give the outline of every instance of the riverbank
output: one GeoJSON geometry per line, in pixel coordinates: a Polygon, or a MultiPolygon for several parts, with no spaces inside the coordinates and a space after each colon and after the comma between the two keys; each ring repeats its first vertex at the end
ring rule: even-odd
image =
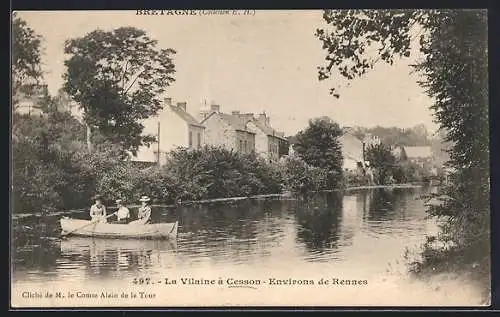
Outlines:
{"type": "MultiPolygon", "coordinates": [[[[152,207],[172,208],[186,206],[198,205],[229,202],[231,203],[248,200],[276,198],[281,198],[294,199],[289,192],[278,194],[267,194],[247,196],[219,198],[199,200],[185,201],[175,204],[152,204],[152,207]]],[[[49,216],[53,217],[58,216],[62,216],[77,212],[84,212],[88,209],[71,209],[73,210],[68,210],[46,213],[45,214],[40,212],[36,213],[27,213],[13,214],[11,219],[15,221],[31,217],[36,217],[49,216]]],[[[424,185],[406,184],[392,184],[390,185],[357,186],[344,188],[343,191],[363,190],[370,189],[378,189],[385,188],[389,189],[402,188],[419,188],[424,185]]],[[[321,192],[331,192],[342,191],[339,189],[332,190],[325,190],[321,192]]],[[[128,205],[129,208],[137,208],[141,205],[128,205]]]]}
{"type": "Polygon", "coordinates": [[[448,276],[448,279],[463,280],[470,282],[479,291],[481,299],[481,305],[490,305],[491,301],[491,275],[490,256],[484,257],[475,261],[471,261],[474,257],[465,255],[465,252],[459,252],[452,250],[434,250],[435,255],[423,262],[409,264],[409,271],[411,275],[425,282],[430,280],[439,275],[443,275],[448,276]]]}

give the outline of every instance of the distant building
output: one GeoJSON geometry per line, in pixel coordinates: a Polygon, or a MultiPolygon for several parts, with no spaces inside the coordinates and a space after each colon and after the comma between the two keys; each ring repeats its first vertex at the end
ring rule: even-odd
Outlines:
{"type": "Polygon", "coordinates": [[[261,113],[256,119],[252,114],[247,114],[252,116],[246,117],[251,120],[249,120],[248,125],[251,130],[255,132],[255,147],[256,153],[260,155],[266,159],[270,161],[278,161],[280,157],[280,149],[287,141],[284,136],[284,134],[275,130],[270,124],[270,119],[265,113],[261,113]]]}
{"type": "Polygon", "coordinates": [[[344,133],[339,139],[342,147],[343,163],[343,169],[350,171],[357,171],[360,167],[364,166],[363,146],[363,142],[359,139],[350,133],[350,129],[343,129],[344,133]]]}
{"type": "Polygon", "coordinates": [[[143,122],[144,128],[143,134],[153,135],[157,138],[157,142],[153,143],[149,146],[141,146],[136,156],[132,158],[132,161],[149,162],[159,162],[159,164],[165,164],[169,152],[179,147],[188,148],[201,148],[204,144],[204,126],[188,113],[186,108],[187,106],[186,102],[179,102],[173,106],[171,98],[166,98],[163,109],[155,116],[147,119],[143,122]]]}
{"type": "Polygon", "coordinates": [[[367,147],[379,145],[381,144],[381,140],[379,136],[373,135],[370,133],[366,133],[362,141],[365,145],[365,149],[367,147]]]}
{"type": "Polygon", "coordinates": [[[13,102],[13,112],[21,114],[35,115],[38,116],[43,114],[43,110],[40,106],[40,102],[44,95],[47,91],[47,85],[41,85],[33,88],[32,92],[29,95],[22,92],[18,92],[13,95],[12,99],[16,101],[14,106],[13,102]]]}
{"type": "Polygon", "coordinates": [[[397,155],[397,158],[410,161],[416,163],[422,167],[432,162],[433,158],[431,146],[404,146],[394,149],[393,153],[397,155]]]}
{"type": "MultiPolygon", "coordinates": [[[[355,136],[351,134],[352,130],[349,128],[343,128],[343,135],[339,137],[343,159],[343,170],[354,172],[358,171],[365,166],[363,154],[363,142],[355,136]]],[[[290,137],[289,140],[290,144],[289,149],[289,155],[295,155],[296,151],[295,152],[294,145],[297,139],[294,137],[290,137]]]]}
{"type": "Polygon", "coordinates": [[[205,136],[207,144],[222,146],[243,153],[249,153],[254,152],[269,161],[278,161],[282,153],[287,141],[282,133],[274,129],[270,124],[270,119],[264,112],[257,117],[252,113],[242,113],[233,110],[231,114],[221,113],[219,105],[212,105],[210,109],[201,109],[199,118],[203,118],[202,123],[205,127],[205,136]]]}
{"type": "Polygon", "coordinates": [[[205,141],[207,145],[221,146],[229,150],[233,150],[242,153],[251,153],[255,151],[255,135],[256,133],[249,128],[248,123],[251,119],[232,114],[228,114],[220,112],[220,105],[211,105],[210,111],[202,110],[200,114],[200,118],[205,118],[200,122],[205,128],[205,141]]]}

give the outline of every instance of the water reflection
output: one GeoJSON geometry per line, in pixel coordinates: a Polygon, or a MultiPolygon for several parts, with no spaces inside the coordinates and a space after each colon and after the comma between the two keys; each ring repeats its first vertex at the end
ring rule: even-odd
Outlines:
{"type": "Polygon", "coordinates": [[[299,227],[297,233],[297,238],[299,242],[303,243],[308,251],[314,254],[320,254],[326,251],[331,251],[337,248],[340,234],[340,225],[342,217],[342,206],[343,200],[339,193],[330,193],[316,197],[311,203],[298,203],[295,212],[297,223],[299,227]]]}
{"type": "Polygon", "coordinates": [[[138,272],[149,269],[155,266],[164,266],[174,258],[177,247],[176,242],[168,240],[111,239],[95,238],[81,238],[73,237],[68,239],[64,239],[60,241],[60,249],[59,268],[74,268],[83,266],[85,269],[85,275],[90,276],[98,275],[103,277],[114,276],[116,272],[138,272]]]}
{"type": "Polygon", "coordinates": [[[298,270],[309,270],[312,263],[343,265],[361,272],[385,270],[388,261],[403,254],[404,248],[409,242],[422,240],[427,231],[423,202],[417,199],[421,192],[407,189],[397,189],[391,190],[377,189],[324,194],[309,203],[291,200],[248,200],[231,204],[217,203],[207,205],[176,208],[155,208],[156,221],[179,220],[179,235],[176,242],[152,240],[123,240],[88,238],[70,238],[60,241],[49,236],[59,231],[57,218],[46,218],[40,223],[25,223],[20,225],[44,228],[41,235],[34,230],[24,233],[17,233],[14,248],[14,269],[17,279],[27,279],[20,272],[28,272],[29,278],[44,280],[49,273],[51,279],[88,280],[112,277],[136,276],[138,272],[165,274],[180,269],[234,269],[242,265],[259,268],[267,272],[279,274],[284,262],[298,270]]]}

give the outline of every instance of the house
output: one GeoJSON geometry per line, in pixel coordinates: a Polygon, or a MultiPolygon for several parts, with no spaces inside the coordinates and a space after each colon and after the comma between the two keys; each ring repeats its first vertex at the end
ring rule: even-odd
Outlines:
{"type": "Polygon", "coordinates": [[[144,127],[143,134],[147,134],[155,136],[157,140],[149,146],[141,146],[138,151],[136,156],[132,158],[132,161],[149,162],[157,162],[160,164],[165,164],[167,159],[167,154],[171,151],[179,147],[190,148],[200,148],[204,143],[204,126],[188,113],[186,108],[187,106],[186,102],[179,102],[173,106],[171,98],[166,98],[164,104],[163,108],[157,115],[147,119],[143,123],[144,127]]]}
{"type": "Polygon", "coordinates": [[[348,129],[343,129],[344,133],[339,139],[342,148],[343,160],[343,169],[350,171],[357,171],[360,167],[364,166],[363,142],[359,139],[350,133],[348,129]]]}
{"type": "MultiPolygon", "coordinates": [[[[287,140],[285,139],[284,134],[274,129],[270,124],[270,118],[265,113],[261,113],[256,119],[253,114],[244,114],[248,120],[248,126],[251,131],[255,132],[255,152],[269,161],[276,162],[284,154],[281,149],[287,144],[287,140]]],[[[233,112],[234,115],[240,116],[238,112],[233,112]]]]}
{"type": "Polygon", "coordinates": [[[405,146],[396,151],[396,153],[399,154],[399,158],[403,160],[408,160],[412,162],[416,163],[422,167],[430,163],[433,159],[432,151],[430,146],[405,146]]]}
{"type": "MultiPolygon", "coordinates": [[[[343,170],[355,172],[360,171],[358,170],[364,166],[363,142],[352,134],[352,129],[345,127],[347,128],[343,128],[343,135],[339,137],[343,158],[343,170]]],[[[288,139],[290,143],[289,151],[289,155],[295,155],[294,143],[297,141],[296,137],[291,137],[288,139]]]]}
{"type": "Polygon", "coordinates": [[[270,119],[265,113],[261,113],[257,118],[253,113],[241,113],[238,111],[232,111],[231,114],[221,113],[219,105],[212,105],[210,109],[203,109],[199,112],[202,119],[202,123],[206,128],[205,133],[206,143],[214,145],[223,146],[227,148],[236,150],[243,153],[249,153],[254,152],[269,161],[278,161],[281,155],[286,154],[284,148],[288,146],[284,134],[274,129],[270,124],[270,119]]]}
{"type": "Polygon", "coordinates": [[[12,107],[13,112],[16,112],[20,114],[37,115],[35,116],[43,115],[43,110],[40,106],[40,102],[44,97],[45,94],[47,94],[47,85],[34,86],[30,94],[18,91],[11,98],[16,101],[12,103],[13,109],[12,107]]]}
{"type": "Polygon", "coordinates": [[[372,146],[376,146],[381,144],[381,141],[380,137],[377,136],[370,133],[366,133],[362,141],[365,145],[365,149],[372,146]]]}
{"type": "Polygon", "coordinates": [[[208,145],[220,146],[226,148],[226,149],[248,154],[255,151],[255,136],[256,132],[251,130],[248,125],[251,120],[250,116],[244,116],[222,113],[219,105],[211,105],[210,110],[202,110],[200,113],[201,123],[205,128],[205,143],[208,145]]]}

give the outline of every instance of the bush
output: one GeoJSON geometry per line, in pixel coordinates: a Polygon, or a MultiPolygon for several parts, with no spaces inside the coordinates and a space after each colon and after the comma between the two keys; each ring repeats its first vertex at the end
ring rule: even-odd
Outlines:
{"type": "Polygon", "coordinates": [[[328,172],[320,168],[311,166],[298,157],[292,156],[285,158],[282,163],[282,171],[284,178],[284,182],[286,190],[290,191],[291,194],[305,200],[310,200],[316,193],[326,187],[327,173],[328,172]]]}
{"type": "Polygon", "coordinates": [[[220,147],[206,146],[201,149],[191,150],[181,148],[170,153],[170,157],[165,168],[165,173],[171,181],[186,184],[193,183],[194,187],[190,186],[183,190],[177,192],[178,198],[193,200],[204,198],[212,198],[246,196],[261,194],[280,193],[282,180],[278,168],[258,157],[254,154],[247,155],[234,152],[220,147]]]}
{"type": "Polygon", "coordinates": [[[116,198],[122,198],[128,202],[137,201],[141,195],[150,195],[156,202],[171,203],[181,200],[194,200],[276,193],[282,193],[282,180],[281,171],[278,165],[268,163],[255,155],[245,155],[217,147],[205,147],[201,149],[191,150],[180,148],[170,153],[170,157],[165,167],[153,166],[145,169],[125,159],[122,149],[109,143],[94,144],[94,150],[90,154],[81,139],[75,141],[62,137],[67,135],[67,131],[60,129],[60,125],[67,124],[66,120],[58,121],[51,117],[47,119],[26,117],[19,118],[18,130],[32,135],[25,135],[18,133],[13,142],[13,206],[14,212],[37,212],[41,210],[72,209],[88,207],[91,202],[90,197],[97,193],[101,194],[105,203],[113,203],[116,198]],[[23,127],[40,127],[44,129],[28,129],[23,127]],[[44,138],[49,141],[43,142],[44,138]]]}

